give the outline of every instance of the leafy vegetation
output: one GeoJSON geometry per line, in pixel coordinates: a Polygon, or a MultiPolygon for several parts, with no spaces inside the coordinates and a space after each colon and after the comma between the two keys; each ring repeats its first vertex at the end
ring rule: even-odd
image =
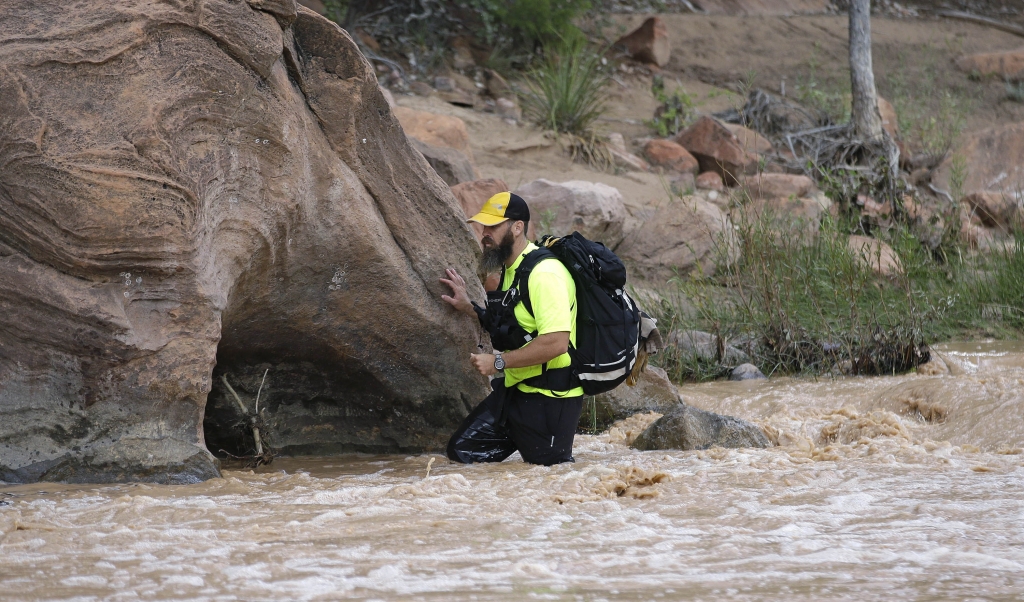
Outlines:
{"type": "Polygon", "coordinates": [[[525,78],[528,89],[522,98],[524,113],[540,126],[553,131],[583,137],[588,136],[593,123],[604,111],[606,95],[604,89],[609,77],[604,70],[600,56],[590,50],[582,39],[578,38],[563,45],[546,50],[544,59],[525,78]]]}
{"type": "Polygon", "coordinates": [[[683,90],[682,86],[677,86],[671,94],[667,93],[663,76],[657,75],[653,77],[652,88],[652,94],[660,104],[653,119],[646,122],[661,137],[666,137],[677,134],[693,120],[695,105],[693,98],[683,90]]]}
{"type": "MultiPolygon", "coordinates": [[[[724,341],[751,341],[755,362],[765,374],[781,372],[879,374],[907,371],[927,359],[927,343],[958,337],[985,336],[1019,336],[1024,330],[1024,235],[1018,233],[1011,246],[983,254],[957,253],[942,263],[906,229],[895,228],[882,235],[901,260],[902,270],[883,278],[869,266],[880,259],[851,251],[847,244],[848,225],[826,218],[816,236],[795,237],[787,233],[805,230],[781,227],[775,217],[763,214],[739,223],[737,252],[730,263],[722,262],[714,277],[678,278],[676,293],[665,298],[656,312],[665,331],[699,329],[718,335],[724,341]]],[[[678,353],[653,358],[675,378],[706,381],[723,375],[718,362],[678,353]]]]}

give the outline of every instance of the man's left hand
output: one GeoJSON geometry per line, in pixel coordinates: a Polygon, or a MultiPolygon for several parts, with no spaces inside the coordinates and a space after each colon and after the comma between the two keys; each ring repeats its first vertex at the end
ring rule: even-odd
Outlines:
{"type": "Polygon", "coordinates": [[[485,376],[490,376],[496,374],[498,371],[494,368],[495,359],[495,355],[491,354],[471,354],[471,362],[480,373],[485,376]]]}

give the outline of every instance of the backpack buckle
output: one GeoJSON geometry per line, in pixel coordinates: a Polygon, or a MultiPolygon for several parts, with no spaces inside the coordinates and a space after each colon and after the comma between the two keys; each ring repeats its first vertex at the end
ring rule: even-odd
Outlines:
{"type": "Polygon", "coordinates": [[[501,301],[502,307],[507,307],[510,305],[515,303],[518,291],[515,287],[512,287],[507,290],[501,301]]]}

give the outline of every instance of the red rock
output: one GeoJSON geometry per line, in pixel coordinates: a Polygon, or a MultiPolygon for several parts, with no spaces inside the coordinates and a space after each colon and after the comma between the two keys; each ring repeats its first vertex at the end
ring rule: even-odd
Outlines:
{"type": "Polygon", "coordinates": [[[697,174],[699,170],[699,165],[696,159],[682,146],[670,140],[656,139],[648,141],[644,146],[643,152],[652,166],[659,167],[672,172],[697,174]]]}
{"type": "Polygon", "coordinates": [[[879,218],[888,218],[892,212],[891,206],[888,202],[882,203],[877,202],[873,197],[861,194],[857,198],[857,204],[861,206],[861,214],[868,217],[879,218]]]}
{"type": "Polygon", "coordinates": [[[762,173],[743,177],[741,181],[742,188],[754,199],[774,198],[805,197],[817,188],[809,177],[802,175],[775,173],[762,173]]]}
{"type": "Polygon", "coordinates": [[[882,127],[890,136],[894,141],[900,139],[900,134],[897,114],[892,104],[880,96],[877,99],[880,116],[882,120],[882,127]]]}
{"type": "Polygon", "coordinates": [[[962,159],[964,171],[963,193],[968,194],[981,191],[1003,192],[1015,194],[1024,189],[1024,163],[1021,159],[1024,155],[1024,121],[982,130],[963,137],[958,149],[953,152],[936,168],[932,179],[933,185],[952,194],[951,178],[956,162],[962,159]]]}
{"type": "Polygon", "coordinates": [[[470,157],[468,130],[463,120],[454,116],[441,115],[399,106],[394,109],[394,113],[408,136],[415,138],[430,146],[453,148],[465,154],[470,157]]]}
{"type": "Polygon", "coordinates": [[[742,148],[749,152],[754,152],[760,154],[764,154],[772,152],[773,146],[771,142],[759,133],[753,130],[738,124],[725,123],[724,126],[737,137],[742,148]]]}
{"type": "Polygon", "coordinates": [[[857,261],[868,267],[880,275],[889,277],[902,273],[903,268],[898,256],[888,244],[880,240],[858,235],[851,235],[848,240],[847,248],[857,261]]]}
{"type": "Polygon", "coordinates": [[[624,48],[633,59],[663,67],[668,63],[671,52],[671,47],[667,30],[662,20],[655,16],[647,19],[635,30],[616,41],[614,45],[624,48]]]}
{"type": "Polygon", "coordinates": [[[701,171],[714,171],[720,174],[727,185],[735,185],[738,178],[744,174],[750,174],[756,171],[758,159],[756,154],[745,150],[738,138],[723,125],[710,117],[704,116],[675,137],[674,141],[682,146],[698,160],[701,171]]]}
{"type": "Polygon", "coordinates": [[[1011,193],[997,192],[975,192],[964,197],[963,201],[968,205],[973,215],[977,215],[983,225],[992,228],[999,228],[1005,231],[1020,225],[1022,216],[1022,209],[1020,201],[1011,193]]]}
{"type": "Polygon", "coordinates": [[[993,75],[1003,79],[1015,80],[1024,78],[1024,47],[1013,50],[990,53],[981,53],[962,57],[956,61],[956,65],[963,71],[972,74],[978,74],[984,76],[993,75]]]}
{"type": "Polygon", "coordinates": [[[700,173],[696,178],[695,184],[698,189],[711,190],[721,192],[725,190],[725,186],[722,177],[717,172],[711,171],[700,173]]]}

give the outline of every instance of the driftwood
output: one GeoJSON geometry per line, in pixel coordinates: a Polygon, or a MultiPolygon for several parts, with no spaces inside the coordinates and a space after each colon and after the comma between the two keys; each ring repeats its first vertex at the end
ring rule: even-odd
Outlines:
{"type": "Polygon", "coordinates": [[[947,18],[961,20],[990,27],[1022,37],[1024,37],[1024,28],[1019,27],[1011,24],[969,13],[958,11],[936,11],[936,15],[947,18]]]}
{"type": "Polygon", "coordinates": [[[264,445],[265,422],[259,410],[259,401],[269,368],[264,373],[255,401],[255,409],[251,416],[248,408],[230,384],[226,374],[222,375],[222,381],[235,400],[245,420],[241,424],[250,428],[253,436],[255,452],[254,456],[236,456],[225,451],[220,450],[233,458],[247,461],[247,467],[256,467],[272,463],[274,456],[274,452],[270,445],[264,445]]]}

